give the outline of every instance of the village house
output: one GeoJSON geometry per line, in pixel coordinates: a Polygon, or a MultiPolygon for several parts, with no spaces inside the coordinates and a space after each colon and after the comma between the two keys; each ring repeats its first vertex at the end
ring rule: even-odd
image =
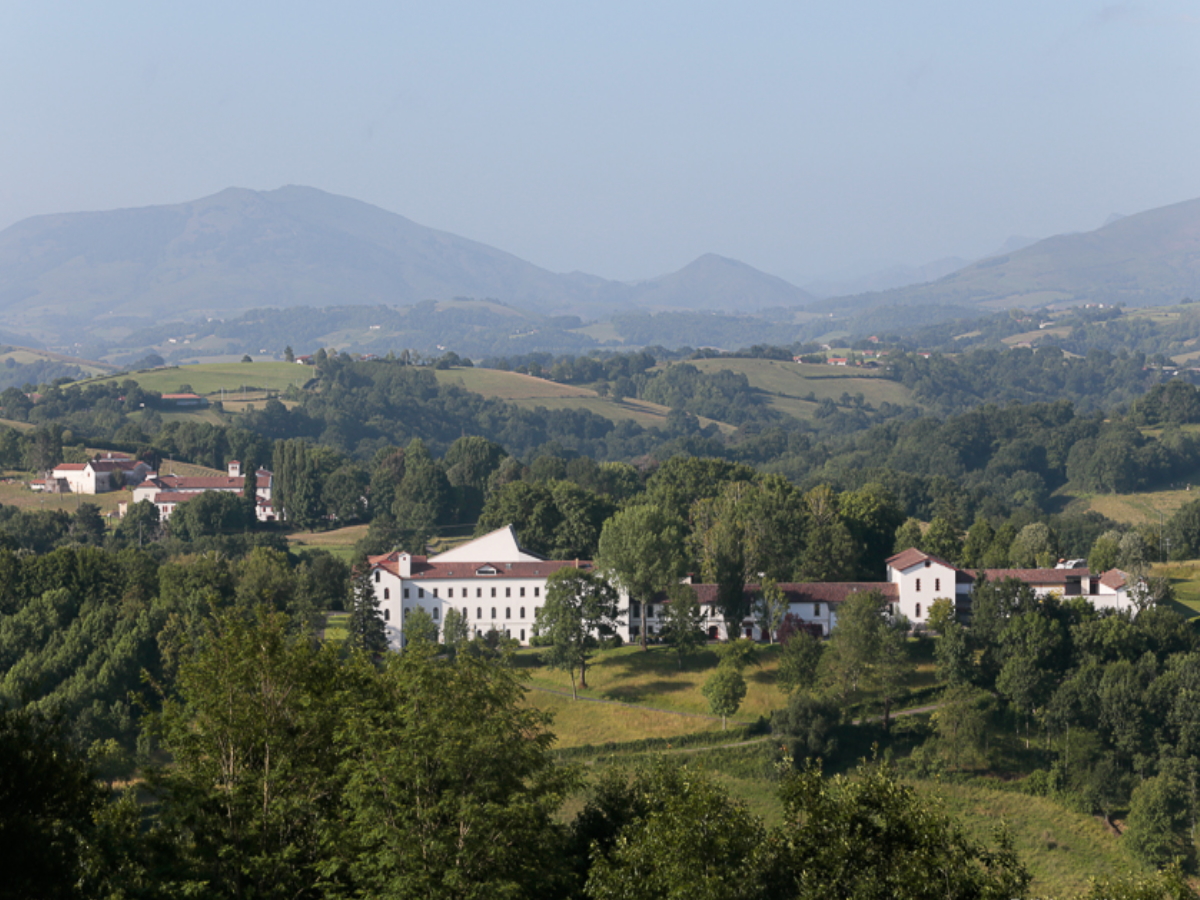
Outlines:
{"type": "MultiPolygon", "coordinates": [[[[404,620],[418,608],[426,611],[441,629],[447,611],[453,607],[464,617],[473,636],[494,630],[527,646],[533,635],[537,611],[544,604],[547,578],[562,567],[593,569],[592,561],[551,561],[521,548],[511,524],[439,555],[429,557],[400,552],[368,557],[371,580],[392,649],[400,649],[404,642],[404,620]]],[[[1094,575],[1084,568],[998,569],[972,573],[912,548],[887,560],[887,582],[779,583],[794,622],[817,636],[827,636],[836,625],[838,608],[853,594],[877,590],[892,616],[902,615],[915,627],[925,626],[933,600],[945,597],[953,600],[959,615],[969,615],[971,590],[980,575],[993,581],[1012,577],[1031,585],[1039,597],[1054,591],[1065,597],[1084,596],[1098,608],[1134,610],[1131,578],[1119,570],[1094,575]]],[[[711,640],[726,640],[731,635],[717,603],[717,584],[693,584],[703,617],[703,628],[711,640]]],[[[640,606],[621,594],[616,632],[627,642],[640,639],[640,606]]],[[[665,597],[646,604],[647,638],[656,639],[664,627],[665,597]]],[[[753,615],[745,617],[733,634],[761,641],[768,638],[753,615]]],[[[761,590],[756,583],[744,587],[748,609],[761,590]]]]}

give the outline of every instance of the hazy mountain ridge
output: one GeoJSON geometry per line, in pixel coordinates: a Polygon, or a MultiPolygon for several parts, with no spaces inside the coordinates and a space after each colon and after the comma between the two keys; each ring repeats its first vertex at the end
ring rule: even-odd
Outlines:
{"type": "Polygon", "coordinates": [[[1049,237],[1024,248],[975,262],[932,283],[827,300],[814,305],[815,309],[837,310],[916,305],[969,305],[991,308],[1096,302],[1144,306],[1176,302],[1184,298],[1200,296],[1200,198],[1118,218],[1094,231],[1049,237]]]}
{"type": "Polygon", "coordinates": [[[633,286],[583,273],[556,274],[485,244],[426,227],[366,203],[304,187],[290,186],[266,192],[232,188],[196,201],[169,206],[33,217],[0,232],[0,317],[14,328],[60,334],[63,321],[111,328],[124,316],[151,322],[168,309],[172,318],[230,314],[256,307],[402,305],[461,297],[492,298],[543,314],[579,314],[593,317],[630,309],[738,309],[803,304],[813,298],[791,284],[734,261],[706,255],[679,272],[633,286]]]}

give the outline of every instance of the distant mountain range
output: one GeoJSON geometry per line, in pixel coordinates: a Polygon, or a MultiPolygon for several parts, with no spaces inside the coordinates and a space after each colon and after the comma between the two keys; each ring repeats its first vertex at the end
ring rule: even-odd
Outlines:
{"type": "Polygon", "coordinates": [[[838,312],[876,308],[941,305],[995,309],[1102,302],[1138,307],[1174,303],[1187,298],[1200,299],[1200,198],[1128,216],[1110,217],[1108,223],[1095,231],[1054,236],[1016,250],[975,262],[933,282],[821,301],[811,308],[838,312]]]}
{"type": "MultiPolygon", "coordinates": [[[[0,232],[0,330],[13,343],[75,344],[78,352],[119,347],[135,352],[123,339],[162,323],[236,317],[250,309],[336,308],[345,306],[402,308],[463,298],[497,301],[532,317],[529,332],[566,316],[605,322],[634,313],[729,312],[733,315],[713,338],[703,328],[689,331],[693,345],[723,344],[733,332],[758,335],[772,323],[805,324],[803,333],[878,330],[890,322],[929,322],[988,309],[1097,301],[1140,306],[1200,297],[1200,199],[1111,220],[1097,231],[1053,237],[1024,246],[1028,239],[1014,238],[996,256],[969,263],[954,258],[877,273],[864,281],[814,286],[816,291],[839,289],[843,295],[821,299],[787,281],[733,260],[707,253],[677,272],[629,284],[582,273],[556,274],[493,247],[426,227],[366,203],[305,187],[291,186],[265,192],[234,188],[180,205],[33,217],[0,232]]],[[[793,331],[777,331],[781,343],[793,331]]]]}
{"type": "Polygon", "coordinates": [[[178,205],[33,217],[0,232],[0,320],[15,329],[55,332],[66,321],[103,328],[145,324],[166,314],[174,318],[239,313],[249,308],[386,304],[396,306],[461,297],[490,298],[544,314],[575,314],[599,318],[615,311],[672,309],[733,310],[802,305],[815,299],[795,286],[735,261],[708,254],[678,272],[632,285],[579,273],[555,274],[490,246],[432,229],[368,204],[305,187],[290,186],[266,192],[232,188],[206,198],[178,205]]]}

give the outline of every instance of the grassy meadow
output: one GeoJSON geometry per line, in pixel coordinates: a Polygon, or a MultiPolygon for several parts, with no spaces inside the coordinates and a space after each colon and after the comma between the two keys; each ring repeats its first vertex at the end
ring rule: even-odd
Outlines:
{"type": "MultiPolygon", "coordinates": [[[[611,421],[631,420],[644,427],[662,426],[670,411],[668,407],[630,398],[619,401],[603,397],[587,387],[561,384],[526,374],[490,369],[465,367],[434,371],[439,381],[444,384],[454,385],[486,397],[503,400],[527,409],[542,407],[549,409],[586,409],[611,421]]],[[[724,430],[732,431],[733,427],[719,423],[724,430]]],[[[705,425],[712,421],[702,417],[700,421],[705,425]]]]}
{"type": "Polygon", "coordinates": [[[290,534],[286,537],[293,549],[303,549],[307,548],[324,550],[340,558],[346,562],[350,562],[353,556],[355,543],[367,534],[368,524],[362,524],[326,531],[299,532],[290,534]]]}
{"type": "Polygon", "coordinates": [[[876,407],[883,403],[912,404],[911,392],[903,386],[885,378],[879,373],[855,367],[839,367],[816,364],[800,364],[778,360],[756,359],[703,359],[688,362],[708,375],[724,370],[745,375],[752,386],[770,395],[770,405],[782,413],[802,419],[811,418],[820,400],[828,398],[836,401],[846,392],[852,396],[862,393],[866,402],[876,407]],[[811,394],[815,400],[805,399],[811,394]]]}
{"type": "Polygon", "coordinates": [[[133,380],[144,389],[165,393],[177,393],[186,384],[192,392],[205,396],[218,395],[222,391],[239,393],[246,390],[281,391],[294,384],[301,387],[314,377],[310,367],[284,362],[260,362],[246,363],[232,362],[167,367],[90,380],[86,383],[133,380]]]}

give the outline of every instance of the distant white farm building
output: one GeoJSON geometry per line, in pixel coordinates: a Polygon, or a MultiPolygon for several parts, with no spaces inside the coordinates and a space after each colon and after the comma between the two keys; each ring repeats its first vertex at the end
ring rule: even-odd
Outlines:
{"type": "MultiPolygon", "coordinates": [[[[150,501],[157,507],[162,521],[168,520],[178,506],[208,491],[217,491],[244,495],[246,478],[242,475],[240,461],[234,460],[229,463],[226,476],[191,476],[159,475],[148,477],[132,490],[132,502],[150,501]]],[[[278,517],[272,503],[273,472],[260,467],[256,472],[256,515],[259,522],[275,521],[278,517]]],[[[128,507],[122,503],[119,508],[120,515],[124,516],[128,507]]]]}
{"type": "Polygon", "coordinates": [[[34,489],[58,493],[96,494],[120,490],[137,483],[154,474],[152,468],[145,462],[110,454],[82,463],[65,463],[55,467],[47,477],[31,484],[34,489]]]}

